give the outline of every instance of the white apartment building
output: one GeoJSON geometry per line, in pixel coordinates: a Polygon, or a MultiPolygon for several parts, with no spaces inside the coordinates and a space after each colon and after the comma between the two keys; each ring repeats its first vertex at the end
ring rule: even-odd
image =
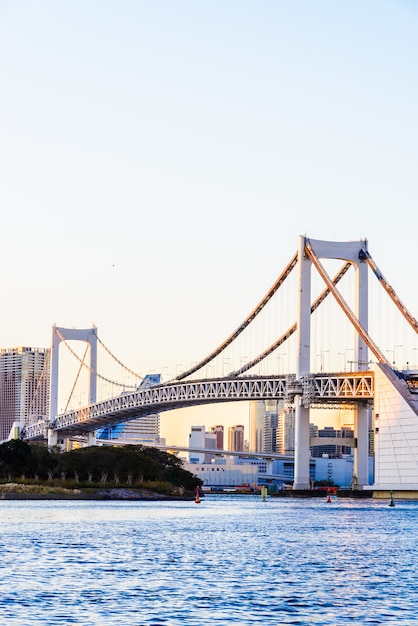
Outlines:
{"type": "Polygon", "coordinates": [[[0,349],[0,441],[7,440],[14,422],[18,422],[23,426],[31,416],[46,416],[49,412],[50,378],[49,363],[49,349],[43,348],[18,347],[9,349],[0,349]]]}
{"type": "Polygon", "coordinates": [[[184,463],[183,467],[202,480],[204,486],[224,486],[253,485],[257,484],[258,476],[258,469],[257,465],[246,463],[236,463],[235,459],[230,457],[215,460],[210,463],[184,463]]]}
{"type": "MultiPolygon", "coordinates": [[[[216,450],[216,440],[217,442],[216,434],[211,432],[206,432],[205,426],[192,426],[189,435],[189,448],[196,449],[207,449],[216,450]]],[[[205,463],[210,462],[214,455],[191,451],[189,454],[189,463],[205,463]]]]}

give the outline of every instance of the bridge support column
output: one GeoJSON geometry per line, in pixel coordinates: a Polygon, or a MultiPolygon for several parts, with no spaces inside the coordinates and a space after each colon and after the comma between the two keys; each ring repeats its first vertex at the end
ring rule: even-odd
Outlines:
{"type": "Polygon", "coordinates": [[[369,484],[368,460],[369,452],[369,424],[370,410],[367,405],[359,405],[355,411],[354,424],[354,434],[357,440],[357,445],[354,451],[354,464],[353,487],[355,489],[361,489],[369,484]]]}
{"type": "MultiPolygon", "coordinates": [[[[311,301],[311,262],[305,254],[305,237],[299,237],[298,258],[298,290],[297,313],[297,365],[296,378],[300,381],[304,375],[310,371],[311,301]]],[[[309,463],[310,459],[309,434],[309,408],[302,406],[302,397],[296,394],[295,399],[295,447],[294,480],[293,489],[310,489],[309,463]]]]}
{"type": "Polygon", "coordinates": [[[57,431],[53,430],[52,428],[48,428],[48,448],[51,448],[58,445],[58,438],[57,431]]]}
{"type": "Polygon", "coordinates": [[[270,459],[265,459],[266,463],[266,473],[267,475],[271,475],[273,473],[272,471],[273,465],[273,461],[270,459]]]}
{"type": "Polygon", "coordinates": [[[90,432],[89,432],[87,436],[87,446],[95,446],[96,444],[96,432],[94,431],[90,432]]]}
{"type": "Polygon", "coordinates": [[[309,414],[309,408],[301,406],[301,397],[295,397],[295,449],[294,472],[294,478],[293,489],[310,489],[310,480],[309,469],[310,465],[309,414]]]}

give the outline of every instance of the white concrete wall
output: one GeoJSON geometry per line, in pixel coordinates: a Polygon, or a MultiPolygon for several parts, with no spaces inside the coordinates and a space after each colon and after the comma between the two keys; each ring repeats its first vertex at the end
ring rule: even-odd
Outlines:
{"type": "Polygon", "coordinates": [[[418,490],[418,402],[408,390],[404,381],[398,379],[388,366],[375,366],[375,398],[374,402],[375,418],[375,482],[373,486],[380,489],[393,489],[418,490]]]}

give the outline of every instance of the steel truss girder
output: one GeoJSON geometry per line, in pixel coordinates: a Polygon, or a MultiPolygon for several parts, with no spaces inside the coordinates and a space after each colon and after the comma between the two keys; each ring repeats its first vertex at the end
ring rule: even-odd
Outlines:
{"type": "Polygon", "coordinates": [[[372,398],[374,394],[374,377],[372,373],[368,372],[361,375],[343,375],[339,374],[335,375],[316,375],[311,378],[314,389],[313,400],[329,398],[337,399],[348,398],[353,399],[372,398]]]}
{"type": "Polygon", "coordinates": [[[47,432],[48,424],[47,420],[39,420],[38,422],[34,422],[30,424],[25,425],[22,431],[23,438],[27,440],[43,439],[47,439],[47,432]]]}
{"type": "Polygon", "coordinates": [[[305,403],[311,404],[342,401],[353,402],[374,398],[374,378],[372,372],[355,372],[348,374],[318,374],[306,376],[300,382],[291,376],[224,378],[170,383],[137,390],[131,393],[125,393],[117,397],[57,416],[49,427],[63,435],[89,432],[108,425],[126,421],[154,413],[159,413],[175,409],[212,403],[269,399],[284,400],[288,402],[294,401],[296,396],[300,396],[305,403]]]}

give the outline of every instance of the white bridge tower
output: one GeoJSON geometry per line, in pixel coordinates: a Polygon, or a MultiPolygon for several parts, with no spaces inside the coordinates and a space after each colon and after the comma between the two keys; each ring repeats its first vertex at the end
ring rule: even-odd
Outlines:
{"type": "MultiPolygon", "coordinates": [[[[50,381],[51,389],[50,394],[49,423],[52,424],[58,412],[58,393],[59,371],[59,349],[61,341],[73,340],[87,342],[90,348],[89,373],[88,404],[92,404],[96,402],[97,396],[97,330],[95,326],[89,329],[70,329],[54,326],[52,335],[51,374],[50,381]]],[[[57,432],[50,427],[48,430],[48,446],[51,447],[57,444],[57,432]]],[[[95,433],[93,432],[88,434],[88,445],[94,445],[95,441],[95,433]]]]}
{"type": "MultiPolygon", "coordinates": [[[[312,262],[306,251],[307,241],[318,259],[338,259],[353,263],[355,270],[355,308],[354,313],[362,327],[367,331],[368,327],[368,266],[364,259],[367,248],[367,240],[348,242],[332,242],[309,239],[300,235],[298,250],[297,352],[296,377],[299,381],[311,371],[310,364],[311,338],[311,272],[312,262]]],[[[295,450],[294,489],[302,490],[310,488],[309,463],[310,456],[309,435],[309,406],[303,406],[301,394],[295,397],[295,450]]],[[[358,489],[368,484],[368,424],[369,410],[365,402],[364,406],[358,405],[355,417],[355,435],[358,444],[355,450],[354,481],[358,489]]],[[[368,348],[361,336],[355,333],[354,338],[354,360],[360,369],[368,370],[368,348]]]]}

